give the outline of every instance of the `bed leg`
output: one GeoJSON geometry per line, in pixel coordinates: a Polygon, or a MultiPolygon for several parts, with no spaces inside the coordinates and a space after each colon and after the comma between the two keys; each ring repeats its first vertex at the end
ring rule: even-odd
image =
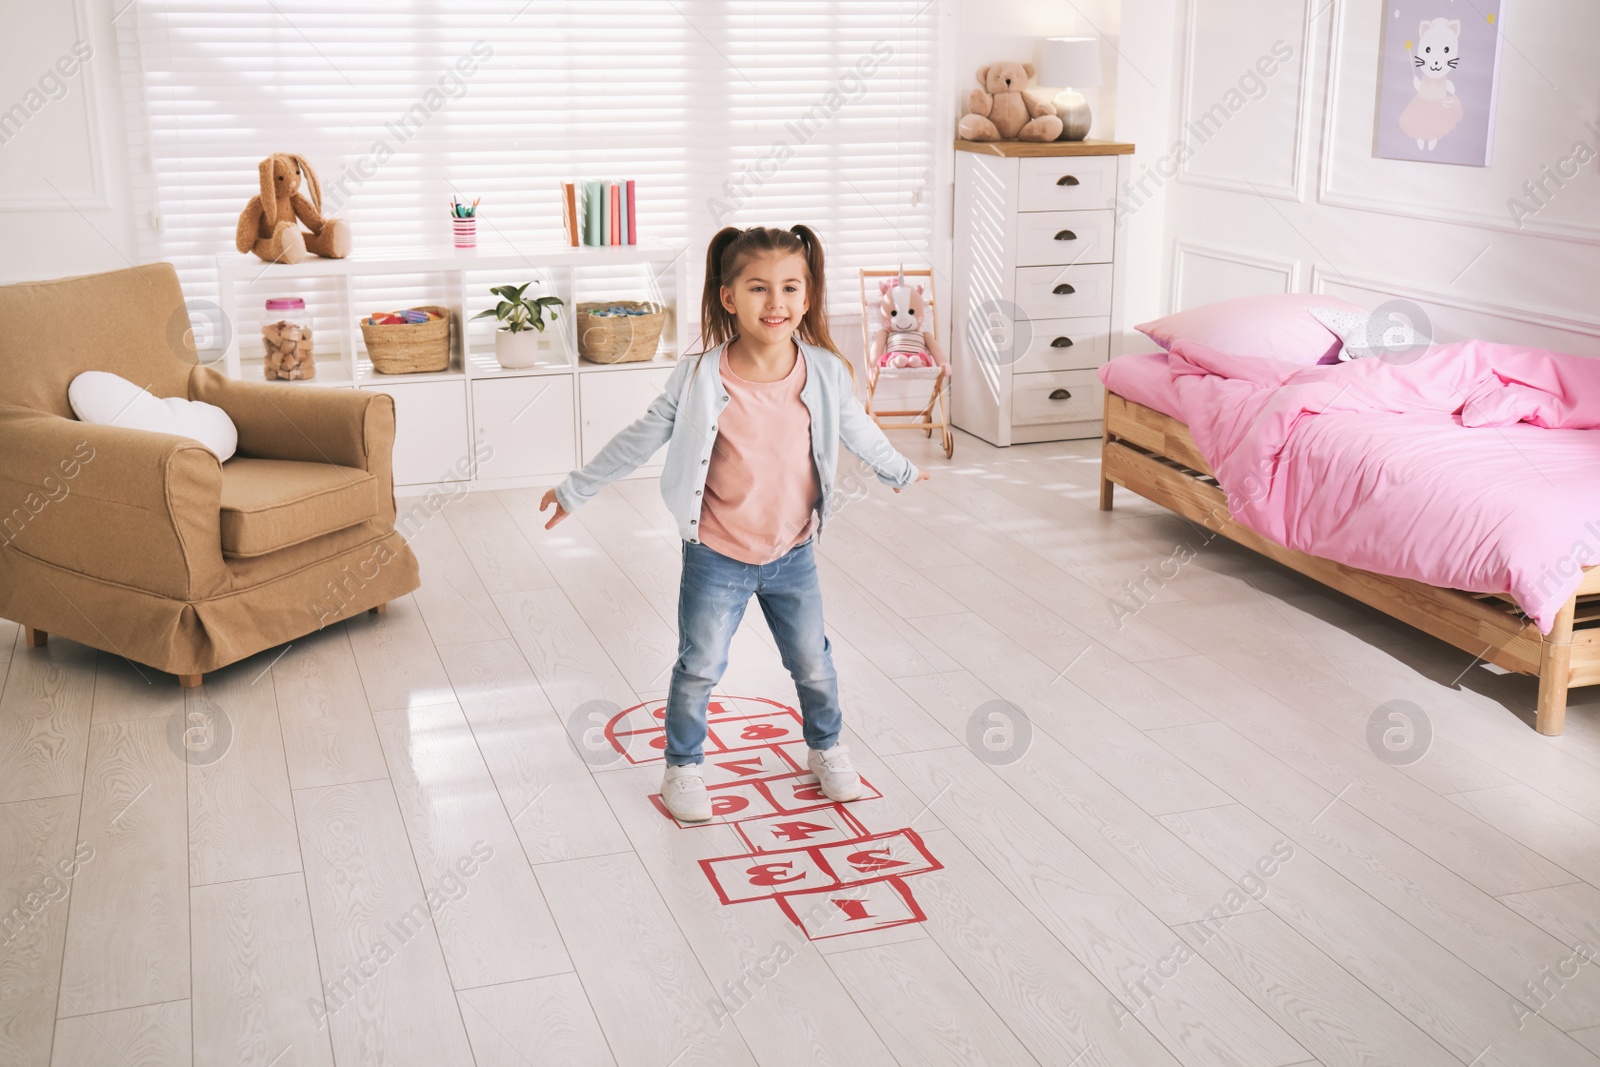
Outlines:
{"type": "Polygon", "coordinates": [[[1549,634],[1545,635],[1542,641],[1540,675],[1535,729],[1541,734],[1555,736],[1563,733],[1570,676],[1571,643],[1576,600],[1575,594],[1559,611],[1549,634]]]}
{"type": "Polygon", "coordinates": [[[1106,395],[1106,410],[1104,418],[1102,436],[1102,473],[1099,490],[1099,509],[1103,511],[1110,511],[1113,507],[1114,483],[1105,477],[1105,451],[1111,442],[1112,436],[1108,428],[1110,411],[1113,395],[1108,391],[1106,395]]]}

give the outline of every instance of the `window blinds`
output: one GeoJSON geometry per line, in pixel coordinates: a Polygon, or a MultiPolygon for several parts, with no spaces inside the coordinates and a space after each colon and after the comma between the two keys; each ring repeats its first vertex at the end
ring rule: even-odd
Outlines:
{"type": "Polygon", "coordinates": [[[829,252],[831,314],[855,312],[857,267],[927,263],[933,252],[932,183],[936,8],[926,0],[847,0],[843,2],[698,2],[694,0],[584,0],[570,3],[403,0],[125,0],[134,6],[118,19],[130,140],[146,218],[144,255],[175,262],[189,298],[215,298],[215,255],[230,252],[238,213],[257,188],[256,163],[274,150],[302,154],[321,175],[326,212],[348,219],[362,251],[447,246],[449,198],[482,199],[478,239],[519,245],[562,241],[561,180],[623,177],[637,180],[640,239],[686,243],[691,293],[700,290],[706,241],[721,225],[812,225],[829,252]]]}

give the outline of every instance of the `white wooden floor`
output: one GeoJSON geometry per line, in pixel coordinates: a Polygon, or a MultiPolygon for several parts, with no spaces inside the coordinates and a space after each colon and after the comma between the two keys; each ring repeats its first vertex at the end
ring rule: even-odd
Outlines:
{"type": "MultiPolygon", "coordinates": [[[[679,829],[649,803],[660,769],[568,744],[569,718],[661,697],[674,653],[679,544],[653,481],[620,483],[552,534],[541,530],[536,491],[483,494],[450,505],[416,535],[425,586],[386,615],[345,623],[210,676],[200,691],[61,639],[28,651],[10,622],[0,629],[0,1065],[627,1065],[1295,1065],[1600,1065],[1600,850],[1600,709],[1580,690],[1561,739],[1532,731],[1533,681],[1498,674],[1121,492],[1112,515],[1096,510],[1097,442],[993,449],[963,434],[949,464],[916,435],[898,441],[935,479],[897,497],[881,487],[845,505],[819,551],[850,744],[880,797],[846,809],[870,833],[911,829],[941,868],[903,879],[926,921],[809,941],[771,899],[723,905],[697,860],[749,852],[733,824],[679,829]],[[1391,701],[1411,701],[1432,732],[1420,760],[1369,741],[1369,719],[1391,701]],[[997,728],[993,701],[1010,701],[1023,717],[997,728]]],[[[793,690],[757,610],[737,636],[725,694],[794,703],[793,690]]],[[[907,906],[878,882],[855,914],[907,906]]]]}

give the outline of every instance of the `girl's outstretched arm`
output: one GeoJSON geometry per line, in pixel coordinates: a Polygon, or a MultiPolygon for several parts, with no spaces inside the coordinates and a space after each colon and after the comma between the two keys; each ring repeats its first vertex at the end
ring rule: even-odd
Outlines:
{"type": "Polygon", "coordinates": [[[840,404],[839,425],[841,443],[873,468],[879,480],[897,490],[915,481],[922,480],[925,475],[891,445],[886,435],[873,418],[867,414],[862,404],[846,382],[840,404]]]}
{"type": "Polygon", "coordinates": [[[570,473],[552,492],[560,510],[569,514],[591,499],[607,484],[630,473],[648,459],[671,438],[681,389],[686,375],[696,362],[695,357],[680,360],[661,392],[641,417],[617,433],[587,465],[570,473]]]}

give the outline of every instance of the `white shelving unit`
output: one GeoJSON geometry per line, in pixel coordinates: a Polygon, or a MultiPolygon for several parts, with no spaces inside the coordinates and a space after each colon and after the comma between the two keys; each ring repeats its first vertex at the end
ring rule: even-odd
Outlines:
{"type": "MultiPolygon", "coordinates": [[[[339,261],[312,257],[295,265],[265,263],[232,253],[218,255],[219,302],[233,329],[222,365],[232,378],[261,378],[257,323],[267,297],[304,297],[314,319],[316,376],[311,380],[273,383],[284,388],[324,387],[369,389],[393,395],[397,412],[396,485],[411,493],[431,487],[516,488],[548,484],[588,459],[618,430],[639,416],[665,383],[688,338],[686,267],[682,246],[654,243],[615,247],[529,246],[515,249],[437,250],[356,254],[339,261]],[[447,306],[453,314],[448,368],[436,373],[390,375],[375,371],[366,355],[358,320],[373,311],[421,305],[447,306]],[[652,360],[618,364],[593,364],[579,358],[574,310],[578,302],[649,298],[668,306],[668,320],[652,360]],[[561,297],[550,362],[525,369],[503,369],[494,357],[494,319],[471,321],[496,301],[489,287],[536,281],[528,292],[561,297]]],[[[660,471],[654,459],[636,473],[642,477],[660,471]]]]}

